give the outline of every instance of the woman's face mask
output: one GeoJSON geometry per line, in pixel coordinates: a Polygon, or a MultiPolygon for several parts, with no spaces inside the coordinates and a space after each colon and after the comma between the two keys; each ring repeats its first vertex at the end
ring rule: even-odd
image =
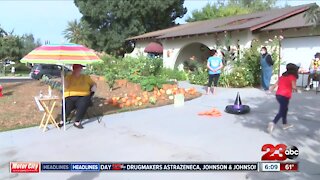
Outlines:
{"type": "Polygon", "coordinates": [[[267,51],[262,50],[260,51],[262,55],[267,53],[265,52],[267,51]]]}

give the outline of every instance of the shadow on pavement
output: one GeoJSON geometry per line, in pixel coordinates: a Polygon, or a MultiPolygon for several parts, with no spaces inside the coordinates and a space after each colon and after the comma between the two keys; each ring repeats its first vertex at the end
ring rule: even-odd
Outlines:
{"type": "MultiPolygon", "coordinates": [[[[320,94],[317,95],[311,92],[304,92],[297,94],[293,94],[293,97],[290,101],[288,115],[288,123],[293,124],[293,128],[286,130],[282,130],[281,126],[282,124],[282,120],[279,121],[274,130],[271,136],[280,142],[289,145],[294,145],[300,150],[298,159],[300,172],[296,173],[248,173],[248,179],[287,179],[291,177],[294,179],[320,179],[320,121],[319,117],[320,113],[320,94]]],[[[263,98],[246,98],[245,100],[251,107],[251,112],[248,114],[243,116],[239,116],[237,122],[248,128],[252,128],[267,133],[266,129],[269,122],[273,120],[278,111],[279,106],[274,95],[270,95],[263,98]]],[[[230,99],[231,104],[234,99],[230,99]]]]}

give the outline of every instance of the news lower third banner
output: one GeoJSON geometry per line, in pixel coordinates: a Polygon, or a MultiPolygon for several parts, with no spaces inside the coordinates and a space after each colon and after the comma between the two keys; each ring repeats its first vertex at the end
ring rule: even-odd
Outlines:
{"type": "Polygon", "coordinates": [[[125,172],[134,171],[143,171],[147,172],[160,171],[222,171],[272,171],[274,172],[284,168],[292,166],[294,170],[297,170],[298,165],[287,165],[285,166],[280,163],[266,164],[268,163],[261,164],[261,162],[250,162],[228,163],[225,162],[221,163],[148,163],[119,163],[97,162],[10,162],[10,173],[25,173],[66,172],[96,172],[127,171],[125,172]]]}

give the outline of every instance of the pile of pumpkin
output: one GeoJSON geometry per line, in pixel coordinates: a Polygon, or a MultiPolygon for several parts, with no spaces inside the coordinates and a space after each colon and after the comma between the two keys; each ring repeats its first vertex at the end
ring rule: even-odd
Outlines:
{"type": "Polygon", "coordinates": [[[116,107],[123,108],[125,107],[140,106],[148,104],[156,104],[158,100],[168,100],[166,99],[172,100],[174,99],[174,95],[179,94],[187,95],[187,94],[191,95],[195,95],[197,92],[195,88],[193,87],[188,89],[173,87],[175,88],[161,89],[154,89],[154,91],[153,92],[149,92],[145,91],[141,94],[139,95],[133,93],[127,94],[126,94],[122,97],[118,97],[114,96],[107,100],[107,104],[109,104],[116,107]]]}

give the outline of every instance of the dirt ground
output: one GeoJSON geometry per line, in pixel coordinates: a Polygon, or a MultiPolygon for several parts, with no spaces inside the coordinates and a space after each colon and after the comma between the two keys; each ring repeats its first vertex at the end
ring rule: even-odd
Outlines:
{"type": "MultiPolygon", "coordinates": [[[[0,131],[4,131],[14,129],[39,125],[43,114],[38,108],[33,97],[38,96],[41,90],[45,96],[48,91],[48,86],[42,82],[33,80],[33,81],[18,83],[8,83],[2,84],[3,88],[3,97],[0,97],[0,131]]],[[[166,105],[174,102],[167,98],[159,98],[156,104],[146,103],[140,106],[131,106],[122,108],[108,104],[108,100],[113,97],[123,97],[129,94],[135,94],[139,97],[143,92],[136,84],[130,83],[125,84],[117,83],[113,91],[110,91],[105,81],[101,78],[93,76],[93,80],[97,82],[98,88],[93,100],[93,106],[88,109],[88,116],[100,116],[108,114],[121,112],[166,105]]],[[[61,119],[61,100],[59,100],[54,110],[54,118],[57,120],[61,119]]],[[[185,100],[189,100],[201,96],[200,92],[193,95],[187,94],[185,96],[185,100]]],[[[54,89],[52,94],[61,97],[61,93],[54,89]]],[[[148,95],[152,96],[154,92],[149,92],[148,95]]]]}

